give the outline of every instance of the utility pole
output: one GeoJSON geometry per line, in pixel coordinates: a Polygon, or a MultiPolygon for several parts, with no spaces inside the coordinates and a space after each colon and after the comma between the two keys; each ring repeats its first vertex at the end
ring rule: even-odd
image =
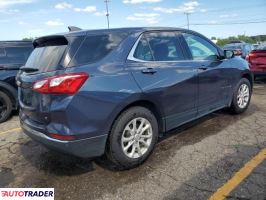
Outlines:
{"type": "Polygon", "coordinates": [[[109,15],[109,9],[108,4],[110,1],[111,0],[106,0],[104,1],[106,5],[106,14],[107,20],[108,30],[110,28],[110,24],[109,17],[110,13],[109,15]]]}
{"type": "Polygon", "coordinates": [[[189,29],[190,24],[189,19],[189,15],[192,13],[187,12],[183,13],[186,15],[187,19],[187,28],[189,29]]]}

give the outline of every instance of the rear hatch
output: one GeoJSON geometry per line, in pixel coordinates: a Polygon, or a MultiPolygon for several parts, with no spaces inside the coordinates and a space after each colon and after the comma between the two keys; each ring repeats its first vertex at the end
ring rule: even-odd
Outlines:
{"type": "Polygon", "coordinates": [[[17,76],[17,84],[19,87],[19,100],[20,106],[23,112],[23,117],[31,120],[32,123],[37,123],[37,125],[42,125],[49,123],[50,119],[49,110],[50,112],[50,106],[52,99],[52,95],[47,95],[33,91],[33,85],[36,81],[41,80],[54,75],[65,69],[69,58],[67,56],[72,52],[69,52],[69,44],[71,41],[77,43],[81,42],[82,38],[70,38],[68,39],[63,36],[51,36],[47,37],[40,38],[34,41],[34,49],[24,67],[22,67],[17,76]]]}
{"type": "MultiPolygon", "coordinates": [[[[45,125],[49,123],[52,115],[57,111],[50,109],[56,107],[58,109],[65,100],[70,100],[69,95],[76,93],[89,75],[82,70],[87,71],[87,67],[82,67],[82,66],[100,61],[116,47],[128,35],[121,32],[115,33],[101,33],[88,35],[84,34],[76,35],[59,35],[43,37],[34,41],[34,46],[35,48],[25,65],[19,72],[17,76],[17,83],[19,87],[19,101],[22,112],[21,112],[21,120],[26,119],[31,121],[31,124],[36,123],[36,125],[45,125]],[[64,88],[69,88],[67,93],[58,86],[58,90],[51,92],[51,87],[55,88],[54,84],[58,84],[62,83],[64,88]],[[48,80],[49,89],[43,88],[44,85],[43,80],[48,80]],[[66,73],[66,69],[71,67],[71,74],[66,73]],[[35,86],[43,85],[36,91],[35,86]]],[[[65,110],[59,110],[61,112],[65,112],[65,110]]]]}

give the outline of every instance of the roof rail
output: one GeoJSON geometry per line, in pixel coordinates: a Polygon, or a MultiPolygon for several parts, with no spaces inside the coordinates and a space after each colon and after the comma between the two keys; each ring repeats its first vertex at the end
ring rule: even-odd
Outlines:
{"type": "Polygon", "coordinates": [[[83,30],[81,28],[74,26],[68,26],[69,32],[78,31],[83,30]]]}

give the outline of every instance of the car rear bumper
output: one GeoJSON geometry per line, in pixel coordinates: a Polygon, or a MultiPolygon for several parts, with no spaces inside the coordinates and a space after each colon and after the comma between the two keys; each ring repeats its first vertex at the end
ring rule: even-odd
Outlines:
{"type": "Polygon", "coordinates": [[[24,133],[34,140],[43,145],[49,149],[57,151],[63,153],[83,158],[87,158],[96,157],[100,156],[104,154],[107,137],[107,134],[89,138],[76,140],[68,141],[64,141],[55,139],[48,136],[46,134],[36,130],[32,127],[21,120],[21,128],[23,129],[24,133]]]}

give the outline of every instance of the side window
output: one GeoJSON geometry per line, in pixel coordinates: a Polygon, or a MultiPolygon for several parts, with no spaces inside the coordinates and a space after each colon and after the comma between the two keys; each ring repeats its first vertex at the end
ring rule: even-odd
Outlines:
{"type": "Polygon", "coordinates": [[[95,35],[87,35],[84,41],[81,45],[74,57],[71,61],[70,66],[92,63],[96,62],[102,59],[115,48],[119,45],[122,40],[127,36],[127,34],[121,33],[109,33],[111,34],[95,35]]]}
{"type": "Polygon", "coordinates": [[[150,49],[149,45],[146,39],[144,38],[146,37],[142,37],[139,42],[136,48],[133,56],[138,59],[146,61],[153,61],[153,58],[152,53],[150,49]]]}
{"type": "Polygon", "coordinates": [[[146,34],[146,37],[149,43],[155,61],[175,61],[184,60],[185,58],[184,56],[178,40],[176,34],[172,32],[158,32],[156,33],[150,33],[146,34]]]}
{"type": "Polygon", "coordinates": [[[194,60],[216,60],[218,55],[219,55],[217,49],[210,43],[206,40],[198,36],[190,34],[184,33],[183,35],[191,52],[192,56],[194,60]]]}

